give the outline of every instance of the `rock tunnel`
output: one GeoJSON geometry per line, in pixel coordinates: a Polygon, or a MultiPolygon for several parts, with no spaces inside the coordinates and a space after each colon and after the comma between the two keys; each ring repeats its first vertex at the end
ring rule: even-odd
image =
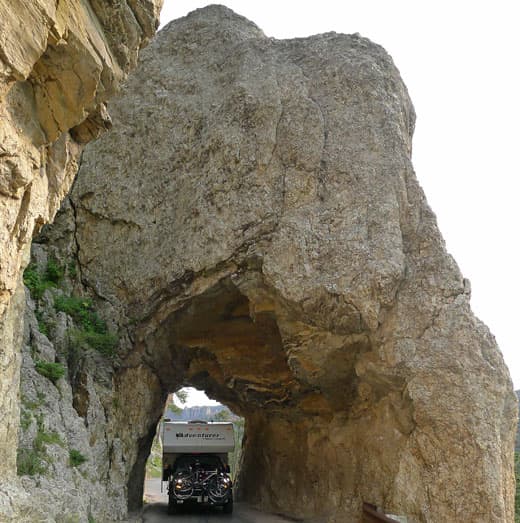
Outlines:
{"type": "MultiPolygon", "coordinates": [[[[324,333],[312,325],[303,325],[299,316],[284,308],[268,290],[257,268],[250,268],[223,278],[176,310],[168,313],[150,334],[144,334],[130,358],[134,359],[140,353],[140,360],[160,384],[150,401],[154,407],[140,414],[146,418],[148,437],[141,439],[136,464],[129,479],[129,508],[135,509],[141,506],[144,467],[157,421],[157,413],[163,408],[165,393],[183,386],[193,386],[206,392],[246,419],[244,457],[236,492],[237,498],[297,517],[331,516],[330,498],[316,499],[315,491],[332,492],[346,475],[352,475],[354,454],[361,449],[348,445],[331,453],[325,450],[333,436],[330,431],[335,419],[339,429],[343,423],[342,418],[354,403],[356,386],[355,363],[362,353],[369,351],[369,338],[363,333],[342,334],[324,333]],[[344,454],[341,470],[333,464],[339,457],[338,452],[344,454]],[[317,353],[306,355],[302,345],[310,345],[317,353]]],[[[398,428],[406,433],[412,429],[411,413],[398,388],[391,408],[399,410],[398,428]]],[[[135,377],[130,372],[129,377],[132,386],[135,377]]]]}
{"type": "Polygon", "coordinates": [[[142,53],[136,70],[110,107],[114,129],[86,148],[72,192],[53,225],[43,232],[50,251],[69,253],[76,259],[83,292],[90,294],[120,341],[117,362],[101,380],[102,364],[74,372],[73,399],[76,412],[91,424],[89,445],[106,447],[103,480],[114,499],[123,493],[130,511],[141,506],[145,463],[168,392],[193,385],[246,419],[246,428],[237,497],[258,507],[313,522],[360,522],[363,501],[407,517],[408,523],[477,521],[506,522],[513,512],[511,457],[515,404],[507,371],[492,335],[471,313],[469,285],[448,253],[412,168],[410,154],[415,112],[395,65],[383,49],[360,36],[331,33],[281,42],[267,37],[253,23],[220,6],[208,6],[168,25],[142,53]],[[97,422],[92,413],[96,401],[104,406],[103,422],[97,422]]]}
{"type": "Polygon", "coordinates": [[[167,26],[142,54],[136,71],[111,107],[114,129],[87,149],[70,198],[75,246],[83,283],[98,297],[127,341],[115,377],[114,393],[123,407],[111,423],[124,437],[129,508],[141,504],[144,464],[167,393],[189,384],[203,390],[247,419],[244,452],[237,496],[259,507],[312,521],[360,521],[363,500],[407,517],[409,522],[458,521],[462,510],[473,521],[503,521],[510,509],[507,477],[507,442],[512,436],[510,418],[495,415],[512,408],[509,379],[500,355],[486,328],[474,318],[469,306],[469,286],[446,251],[434,217],[414,176],[410,156],[415,113],[396,67],[383,49],[360,37],[331,34],[286,41],[268,40],[258,27],[224,7],[209,6],[167,26]]]}

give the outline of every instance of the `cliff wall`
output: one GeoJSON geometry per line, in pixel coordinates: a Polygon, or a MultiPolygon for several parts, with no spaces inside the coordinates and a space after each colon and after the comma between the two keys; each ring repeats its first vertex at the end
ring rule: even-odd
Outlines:
{"type": "MultiPolygon", "coordinates": [[[[44,224],[53,218],[70,186],[77,170],[79,157],[84,145],[111,125],[105,102],[117,91],[121,82],[136,63],[139,50],[149,41],[156,29],[162,0],[132,0],[117,2],[66,0],[0,0],[0,223],[0,472],[3,494],[16,476],[15,467],[19,417],[19,380],[23,326],[24,292],[20,282],[20,270],[27,264],[31,240],[44,224]]],[[[0,494],[1,507],[10,510],[12,498],[0,494]]]]}

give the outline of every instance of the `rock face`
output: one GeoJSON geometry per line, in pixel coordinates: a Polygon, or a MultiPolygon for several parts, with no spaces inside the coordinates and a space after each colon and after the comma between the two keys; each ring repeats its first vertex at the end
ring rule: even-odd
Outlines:
{"type": "Polygon", "coordinates": [[[399,74],[385,50],[363,38],[333,33],[281,42],[266,37],[254,24],[222,7],[209,6],[167,26],[140,58],[138,69],[113,105],[114,129],[86,150],[72,197],[76,220],[76,238],[83,281],[113,310],[132,343],[115,375],[115,394],[127,404],[141,373],[156,375],[163,394],[148,398],[154,415],[141,412],[117,421],[118,432],[128,434],[126,452],[137,461],[128,477],[129,505],[138,504],[143,460],[164,394],[188,383],[201,388],[246,418],[245,455],[239,483],[239,496],[259,506],[314,521],[360,521],[362,501],[371,502],[412,522],[500,522],[513,520],[513,456],[516,402],[507,370],[491,333],[470,311],[468,284],[447,252],[432,213],[414,175],[410,157],[415,113],[399,74]]]}
{"type": "MultiPolygon", "coordinates": [[[[84,145],[111,125],[105,104],[137,60],[137,53],[155,32],[162,0],[132,0],[117,2],[59,0],[0,0],[0,336],[0,473],[4,494],[11,477],[15,474],[16,443],[18,439],[20,351],[23,328],[24,291],[20,283],[20,268],[26,264],[31,239],[44,223],[52,219],[69,189],[77,169],[79,156],[84,145]]],[[[1,511],[10,504],[9,496],[3,498],[0,491],[1,511]]]]}
{"type": "MultiPolygon", "coordinates": [[[[60,288],[52,293],[47,291],[37,306],[26,289],[27,306],[25,310],[22,354],[20,400],[20,436],[18,448],[18,471],[23,489],[29,495],[27,499],[18,502],[18,515],[11,521],[50,521],[107,522],[124,518],[127,512],[125,497],[119,493],[126,486],[118,480],[117,469],[122,467],[123,456],[118,453],[117,439],[107,434],[106,413],[113,410],[110,382],[110,365],[98,354],[92,351],[83,353],[80,358],[67,338],[73,331],[72,319],[61,311],[56,311],[53,304],[56,296],[64,296],[60,288]],[[56,362],[65,362],[66,374],[58,379],[50,379],[41,367],[56,362]],[[90,400],[89,409],[82,410],[79,382],[88,393],[90,400]],[[78,372],[76,359],[80,359],[82,372],[78,372]],[[88,368],[88,379],[85,372],[88,368]]],[[[35,245],[33,250],[41,270],[45,265],[48,253],[41,245],[35,245]]]]}
{"type": "MultiPolygon", "coordinates": [[[[223,7],[209,6],[169,25],[140,56],[138,68],[111,108],[114,129],[86,149],[70,202],[48,234],[51,248],[70,250],[77,261],[83,293],[90,293],[120,340],[117,359],[93,367],[81,362],[69,369],[76,412],[83,417],[104,412],[88,443],[122,458],[109,460],[103,480],[133,508],[140,505],[145,461],[167,393],[187,384],[200,388],[246,418],[245,452],[237,492],[240,497],[261,507],[315,522],[360,522],[362,501],[373,503],[411,523],[513,522],[513,450],[517,407],[508,373],[492,335],[470,312],[468,284],[446,251],[434,217],[415,178],[410,160],[414,110],[394,64],[382,48],[358,36],[328,34],[282,42],[265,37],[255,25],[223,7]],[[112,398],[112,408],[99,397],[112,398]]],[[[105,467],[101,451],[90,458],[105,467]]]]}

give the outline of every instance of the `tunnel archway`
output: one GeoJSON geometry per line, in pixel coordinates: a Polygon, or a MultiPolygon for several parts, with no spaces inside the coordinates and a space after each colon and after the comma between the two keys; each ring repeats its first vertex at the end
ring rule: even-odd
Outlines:
{"type": "MultiPolygon", "coordinates": [[[[148,429],[137,443],[137,457],[128,482],[129,509],[134,510],[141,506],[144,468],[166,392],[184,386],[192,386],[204,391],[246,420],[242,466],[238,480],[237,498],[257,503],[267,496],[276,510],[300,516],[308,515],[309,508],[303,505],[301,500],[310,497],[315,488],[329,488],[332,480],[321,473],[327,466],[327,456],[321,453],[323,444],[327,437],[325,428],[338,410],[346,411],[354,401],[355,379],[354,364],[361,354],[369,350],[367,337],[358,333],[332,336],[311,325],[307,326],[317,347],[324,336],[329,347],[327,356],[320,351],[314,361],[299,354],[296,344],[288,359],[283,337],[291,340],[291,311],[286,311],[260,282],[260,272],[236,270],[168,314],[165,303],[160,309],[160,321],[152,332],[147,328],[137,332],[138,342],[131,358],[140,353],[140,362],[160,385],[149,400],[156,407],[140,414],[146,419],[141,424],[148,429]],[[315,477],[318,472],[324,484],[319,486],[315,480],[299,490],[294,487],[295,478],[300,476],[315,477]],[[274,485],[260,496],[258,486],[271,480],[274,472],[280,476],[280,485],[274,485]],[[309,431],[317,441],[322,440],[309,455],[304,455],[309,431]],[[313,377],[324,381],[319,389],[311,384],[313,377]],[[284,486],[292,489],[292,495],[284,495],[284,486]],[[278,325],[283,316],[283,336],[278,325]]],[[[122,390],[136,377],[123,366],[120,385],[122,390]]],[[[298,332],[301,336],[302,324],[298,321],[298,332]]],[[[314,506],[323,512],[331,508],[314,506]]],[[[156,322],[147,318],[147,326],[156,322]]]]}

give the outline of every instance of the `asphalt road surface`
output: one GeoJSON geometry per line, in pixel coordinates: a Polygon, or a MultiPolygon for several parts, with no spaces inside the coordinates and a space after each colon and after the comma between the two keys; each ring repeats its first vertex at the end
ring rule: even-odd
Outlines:
{"type": "Polygon", "coordinates": [[[294,520],[286,519],[280,516],[263,513],[250,508],[246,505],[241,503],[235,503],[233,515],[223,514],[220,509],[201,508],[189,510],[185,512],[171,516],[167,514],[167,496],[165,490],[161,495],[160,488],[160,482],[157,478],[145,481],[145,508],[141,519],[145,523],[222,523],[226,522],[233,523],[286,523],[294,520]]]}

